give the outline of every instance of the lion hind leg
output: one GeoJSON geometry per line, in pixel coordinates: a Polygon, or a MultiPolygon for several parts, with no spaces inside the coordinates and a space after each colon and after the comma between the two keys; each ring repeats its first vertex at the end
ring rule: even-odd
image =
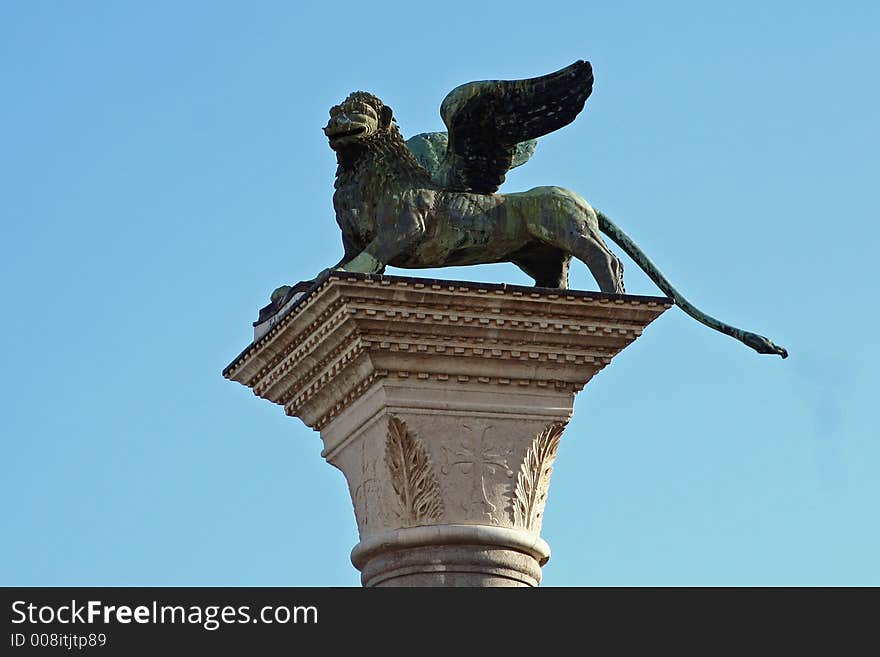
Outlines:
{"type": "Polygon", "coordinates": [[[601,237],[597,235],[587,234],[588,235],[575,237],[573,241],[573,255],[584,262],[588,267],[599,285],[601,291],[607,293],[624,294],[625,290],[623,280],[623,264],[607,247],[601,237]]]}
{"type": "Polygon", "coordinates": [[[567,254],[572,255],[586,264],[597,282],[601,291],[605,293],[614,293],[621,294],[625,292],[623,281],[623,266],[620,261],[606,245],[601,235],[578,222],[578,225],[565,230],[559,230],[555,235],[547,235],[548,231],[543,231],[543,239],[557,249],[567,254]]]}
{"type": "Polygon", "coordinates": [[[568,289],[568,275],[571,256],[561,249],[543,243],[534,243],[526,247],[512,256],[510,260],[524,272],[535,280],[535,286],[540,287],[568,289]]]}
{"type": "Polygon", "coordinates": [[[533,239],[584,262],[596,280],[603,293],[623,293],[623,267],[621,262],[606,245],[600,232],[597,215],[583,199],[571,191],[555,187],[544,187],[531,190],[521,196],[523,218],[529,234],[533,239]]]}
{"type": "Polygon", "coordinates": [[[621,294],[625,292],[623,285],[623,264],[611,251],[606,245],[601,235],[589,230],[584,231],[568,230],[559,235],[551,237],[548,242],[564,252],[572,255],[587,266],[598,284],[601,291],[610,294],[621,294]]]}

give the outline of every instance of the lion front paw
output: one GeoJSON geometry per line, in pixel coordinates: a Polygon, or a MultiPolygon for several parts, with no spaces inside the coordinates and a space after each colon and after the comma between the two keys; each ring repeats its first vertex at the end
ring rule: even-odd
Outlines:
{"type": "Polygon", "coordinates": [[[384,269],[384,265],[378,260],[370,254],[364,251],[343,266],[340,270],[351,272],[370,274],[379,273],[384,269]]]}
{"type": "Polygon", "coordinates": [[[282,285],[273,291],[270,296],[270,301],[277,306],[279,303],[287,294],[292,288],[290,285],[282,285]]]}

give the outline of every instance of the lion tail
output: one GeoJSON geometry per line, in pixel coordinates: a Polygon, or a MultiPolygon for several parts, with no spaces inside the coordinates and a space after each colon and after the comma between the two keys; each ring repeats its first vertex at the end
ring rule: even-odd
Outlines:
{"type": "Polygon", "coordinates": [[[762,354],[775,354],[785,358],[789,355],[786,349],[776,345],[766,337],[731,326],[708,315],[697,308],[675,289],[659,269],[627,234],[606,215],[597,210],[600,230],[625,251],[658,287],[668,296],[686,313],[706,326],[732,337],[762,354]]]}

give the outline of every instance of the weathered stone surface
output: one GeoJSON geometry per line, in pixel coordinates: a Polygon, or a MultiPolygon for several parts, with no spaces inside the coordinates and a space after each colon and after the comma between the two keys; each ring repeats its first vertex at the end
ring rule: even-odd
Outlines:
{"type": "Polygon", "coordinates": [[[552,467],[564,426],[571,416],[575,394],[672,303],[668,299],[333,272],[318,287],[254,334],[259,337],[223,373],[322,433],[323,456],[346,475],[361,539],[352,556],[366,586],[423,585],[536,586],[550,547],[539,537],[552,467]]]}

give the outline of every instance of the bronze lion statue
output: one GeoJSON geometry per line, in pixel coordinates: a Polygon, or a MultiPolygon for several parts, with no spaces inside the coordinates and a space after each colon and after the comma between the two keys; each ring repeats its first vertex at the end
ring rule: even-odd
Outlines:
{"type": "MultiPolygon", "coordinates": [[[[787,356],[786,350],[762,336],[729,326],[696,309],[674,288],[631,239],[608,218],[572,191],[548,185],[519,193],[496,193],[508,170],[528,159],[536,139],[572,122],[592,91],[593,73],[589,62],[580,61],[549,75],[525,80],[472,82],[456,88],[444,100],[440,110],[448,132],[418,135],[408,142],[400,135],[391,108],[371,93],[355,92],[330,110],[330,118],[324,130],[338,162],[333,203],[344,246],[344,256],[334,268],[352,272],[382,273],[387,265],[403,268],[425,268],[505,262],[512,262],[535,280],[536,287],[567,288],[570,259],[575,258],[587,265],[603,293],[623,294],[623,265],[604,242],[602,232],[618,244],[677,305],[699,321],[741,341],[759,352],[787,356]]],[[[303,284],[294,289],[284,285],[273,294],[274,307],[279,310],[303,284]]]]}

